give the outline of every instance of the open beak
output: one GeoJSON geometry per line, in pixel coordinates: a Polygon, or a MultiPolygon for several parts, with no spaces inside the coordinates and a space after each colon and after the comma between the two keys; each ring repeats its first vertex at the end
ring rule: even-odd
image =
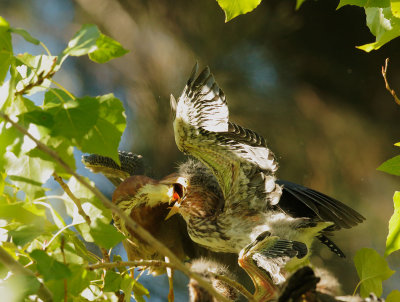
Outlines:
{"type": "Polygon", "coordinates": [[[181,204],[177,202],[176,201],[172,207],[171,207],[169,212],[167,216],[166,215],[165,220],[167,220],[171,217],[179,212],[179,208],[181,204]]]}

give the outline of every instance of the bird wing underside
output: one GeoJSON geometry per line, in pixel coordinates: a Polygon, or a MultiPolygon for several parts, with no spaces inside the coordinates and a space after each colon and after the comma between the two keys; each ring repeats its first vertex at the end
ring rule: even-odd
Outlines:
{"type": "Polygon", "coordinates": [[[350,228],[364,221],[365,219],[361,214],[339,201],[315,190],[287,181],[277,180],[278,184],[283,186],[281,199],[277,205],[279,207],[288,214],[294,217],[305,217],[316,218],[323,221],[329,221],[334,223],[332,230],[337,230],[343,228],[350,228]]]}
{"type": "Polygon", "coordinates": [[[179,100],[176,115],[185,119],[187,123],[196,127],[200,127],[210,131],[219,132],[224,131],[228,131],[228,127],[229,113],[224,93],[219,87],[216,82],[208,67],[206,67],[195,79],[198,69],[198,64],[196,63],[192,71],[191,75],[183,92],[179,100]]]}
{"type": "MultiPolygon", "coordinates": [[[[226,202],[225,207],[231,203],[246,200],[265,198],[266,193],[271,193],[277,202],[280,193],[272,194],[276,189],[274,174],[277,168],[274,156],[266,146],[265,139],[253,131],[244,128],[228,121],[229,114],[227,104],[223,93],[216,83],[207,66],[195,80],[198,65],[196,65],[184,90],[178,101],[176,112],[176,118],[174,123],[175,139],[179,149],[197,158],[207,165],[215,176],[223,192],[226,202]]],[[[258,204],[253,206],[265,207],[265,205],[258,204]]]]}

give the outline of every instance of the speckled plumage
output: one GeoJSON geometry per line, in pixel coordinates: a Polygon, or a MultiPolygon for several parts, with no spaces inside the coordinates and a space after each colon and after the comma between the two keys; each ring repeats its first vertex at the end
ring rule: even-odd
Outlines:
{"type": "MultiPolygon", "coordinates": [[[[267,231],[280,238],[304,242],[309,248],[315,236],[320,236],[325,229],[331,231],[346,227],[351,227],[363,221],[363,217],[355,211],[336,200],[316,191],[288,182],[278,182],[275,176],[278,166],[273,154],[266,146],[265,139],[253,131],[242,127],[229,121],[229,113],[225,97],[207,66],[196,79],[197,63],[178,102],[171,95],[171,102],[176,110],[176,116],[173,124],[176,144],[181,151],[194,157],[201,162],[189,161],[180,167],[180,174],[188,179],[187,194],[179,204],[179,212],[187,222],[189,235],[196,242],[214,251],[239,253],[242,248],[249,244],[261,233],[267,231]]],[[[291,266],[296,267],[298,263],[293,262],[291,266]]]]}

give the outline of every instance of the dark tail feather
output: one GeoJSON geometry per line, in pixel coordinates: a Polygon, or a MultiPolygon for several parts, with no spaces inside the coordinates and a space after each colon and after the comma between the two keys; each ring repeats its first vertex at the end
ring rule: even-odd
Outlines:
{"type": "Polygon", "coordinates": [[[343,258],[347,257],[345,255],[337,245],[326,236],[322,234],[316,237],[324,244],[334,253],[340,257],[343,258]]]}

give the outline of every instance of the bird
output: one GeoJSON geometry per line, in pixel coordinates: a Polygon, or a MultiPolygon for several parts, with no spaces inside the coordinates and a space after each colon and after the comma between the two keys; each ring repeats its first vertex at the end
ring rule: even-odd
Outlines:
{"type": "MultiPolygon", "coordinates": [[[[120,165],[108,157],[96,154],[84,155],[82,161],[86,168],[95,173],[103,173],[116,187],[112,197],[112,201],[127,213],[133,219],[169,248],[182,260],[195,257],[195,244],[189,237],[186,230],[186,225],[182,218],[177,216],[177,219],[165,220],[169,210],[168,202],[170,198],[167,191],[173,191],[169,185],[163,185],[164,181],[172,184],[178,181],[176,174],[171,174],[158,181],[145,175],[145,170],[142,156],[129,152],[119,151],[119,155],[120,165]],[[166,202],[158,202],[164,198],[166,202]],[[149,200],[146,204],[143,200],[149,200]]],[[[135,234],[132,230],[128,229],[118,215],[113,214],[114,225],[127,237],[122,241],[129,260],[164,260],[164,256],[159,253],[155,248],[148,244],[135,234]]],[[[149,272],[154,275],[166,273],[164,268],[150,267],[149,272]]]]}
{"type": "Polygon", "coordinates": [[[178,101],[171,94],[170,103],[175,115],[173,123],[175,141],[179,150],[194,158],[181,165],[178,172],[180,179],[173,187],[185,193],[173,203],[168,218],[179,213],[187,223],[188,233],[193,241],[213,251],[239,254],[242,249],[253,242],[259,234],[267,231],[281,239],[305,243],[308,253],[302,258],[293,257],[286,264],[286,270],[292,271],[301,266],[307,264],[312,243],[317,238],[339,256],[344,258],[344,254],[328,236],[331,232],[344,228],[350,228],[364,221],[364,217],[356,211],[339,201],[319,192],[288,181],[277,180],[276,175],[278,164],[274,155],[268,147],[264,138],[255,132],[229,121],[229,111],[225,95],[216,82],[208,66],[196,77],[199,68],[197,62],[178,101]]]}

